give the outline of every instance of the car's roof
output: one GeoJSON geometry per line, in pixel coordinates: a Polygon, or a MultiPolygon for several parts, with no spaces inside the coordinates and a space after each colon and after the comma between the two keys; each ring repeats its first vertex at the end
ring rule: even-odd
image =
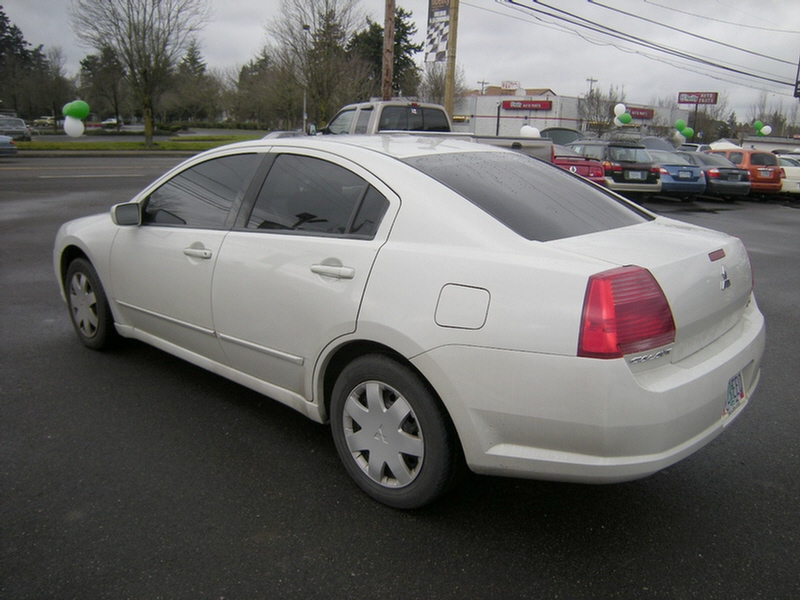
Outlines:
{"type": "Polygon", "coordinates": [[[325,136],[316,136],[264,139],[234,144],[220,149],[235,147],[250,148],[270,148],[274,147],[289,148],[315,148],[332,152],[340,152],[345,148],[361,149],[400,159],[429,155],[475,152],[512,152],[498,147],[477,142],[465,137],[442,135],[421,135],[417,133],[394,133],[390,134],[325,136]]]}

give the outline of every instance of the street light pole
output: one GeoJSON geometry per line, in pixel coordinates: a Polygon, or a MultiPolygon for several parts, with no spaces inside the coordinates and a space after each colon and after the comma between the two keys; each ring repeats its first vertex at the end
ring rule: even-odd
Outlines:
{"type": "MultiPolygon", "coordinates": [[[[303,133],[307,134],[307,123],[308,119],[307,110],[307,71],[304,75],[303,92],[303,133]]],[[[302,26],[304,33],[304,59],[307,63],[308,57],[308,49],[307,44],[308,34],[310,30],[310,25],[304,23],[302,26]]]]}

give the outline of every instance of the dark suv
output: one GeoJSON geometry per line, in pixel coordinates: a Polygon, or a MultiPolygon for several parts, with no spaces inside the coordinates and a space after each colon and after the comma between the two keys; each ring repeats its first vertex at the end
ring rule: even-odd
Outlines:
{"type": "Polygon", "coordinates": [[[612,190],[627,195],[633,195],[645,197],[657,194],[661,191],[660,171],[643,145],[634,142],[614,141],[591,139],[572,142],[566,145],[585,157],[601,161],[603,166],[606,186],[612,190]]]}

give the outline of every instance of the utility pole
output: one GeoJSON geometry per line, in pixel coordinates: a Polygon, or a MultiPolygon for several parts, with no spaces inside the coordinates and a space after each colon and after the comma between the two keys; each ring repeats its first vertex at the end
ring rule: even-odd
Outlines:
{"type": "Polygon", "coordinates": [[[592,78],[588,78],[585,80],[589,83],[590,87],[589,95],[591,98],[593,91],[593,84],[598,82],[598,80],[592,78]]]}
{"type": "Polygon", "coordinates": [[[395,0],[385,0],[385,10],[384,33],[382,70],[382,100],[391,100],[393,96],[393,67],[394,45],[395,32],[394,28],[395,0]]]}
{"type": "Polygon", "coordinates": [[[487,86],[489,82],[481,80],[481,81],[476,82],[481,86],[481,89],[480,94],[484,96],[486,84],[487,86]]]}
{"type": "Polygon", "coordinates": [[[452,119],[454,106],[455,84],[456,60],[457,33],[458,23],[459,0],[450,0],[450,7],[449,16],[450,20],[447,47],[446,80],[445,85],[445,110],[452,119]]]}

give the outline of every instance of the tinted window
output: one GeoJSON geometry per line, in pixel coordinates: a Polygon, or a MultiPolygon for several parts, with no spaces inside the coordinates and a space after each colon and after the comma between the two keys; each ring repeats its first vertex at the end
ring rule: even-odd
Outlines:
{"type": "Polygon", "coordinates": [[[613,161],[624,162],[647,163],[652,162],[652,159],[646,150],[640,148],[630,147],[609,146],[608,149],[609,155],[609,159],[613,161]]]}
{"type": "Polygon", "coordinates": [[[277,157],[260,191],[247,225],[251,229],[306,231],[329,234],[346,234],[362,237],[372,237],[388,204],[385,198],[360,177],[344,168],[329,162],[311,157],[284,154],[277,157]]]}
{"type": "Polygon", "coordinates": [[[359,112],[358,117],[354,131],[355,134],[366,134],[368,130],[369,121],[373,113],[373,107],[369,107],[367,108],[362,108],[359,112]]]}
{"type": "Polygon", "coordinates": [[[695,159],[703,164],[711,166],[736,167],[733,163],[723,156],[714,154],[696,153],[695,159]]]}
{"type": "Polygon", "coordinates": [[[775,155],[766,153],[752,153],[750,159],[751,165],[766,166],[778,166],[777,158],[775,155]]]}
{"type": "Polygon", "coordinates": [[[411,165],[447,185],[526,239],[545,241],[580,235],[641,223],[652,218],[611,195],[604,193],[583,180],[549,164],[515,153],[477,153],[451,154],[411,158],[406,160],[411,165]]]}
{"type": "Polygon", "coordinates": [[[450,129],[447,117],[442,110],[430,108],[423,109],[424,123],[424,127],[426,131],[449,131],[450,129]]]}
{"type": "Polygon", "coordinates": [[[737,165],[742,164],[743,160],[743,154],[740,152],[732,152],[728,155],[728,159],[732,162],[737,165]]]}
{"type": "Polygon", "coordinates": [[[416,108],[401,106],[385,106],[382,111],[379,126],[379,131],[390,130],[423,130],[422,111],[416,108]]]}
{"type": "Polygon", "coordinates": [[[146,204],[143,217],[144,223],[217,229],[224,227],[233,204],[242,197],[250,183],[260,159],[258,154],[239,154],[210,160],[196,165],[177,174],[151,194],[146,204]]]}

